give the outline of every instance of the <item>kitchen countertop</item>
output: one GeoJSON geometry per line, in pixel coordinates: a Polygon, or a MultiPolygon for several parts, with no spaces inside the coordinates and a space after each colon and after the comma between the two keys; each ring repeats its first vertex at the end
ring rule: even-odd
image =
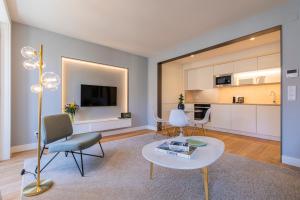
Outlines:
{"type": "Polygon", "coordinates": [[[282,104],[278,103],[272,103],[274,104],[270,103],[223,103],[207,102],[190,102],[188,103],[184,103],[187,104],[215,104],[219,105],[217,104],[224,105],[254,105],[269,106],[279,106],[282,104]]]}

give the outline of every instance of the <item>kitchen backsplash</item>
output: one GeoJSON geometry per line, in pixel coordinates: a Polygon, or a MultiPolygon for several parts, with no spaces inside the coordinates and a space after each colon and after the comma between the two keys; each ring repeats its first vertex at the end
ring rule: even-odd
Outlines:
{"type": "Polygon", "coordinates": [[[245,97],[245,103],[262,104],[272,104],[273,98],[270,91],[274,91],[276,95],[276,103],[280,103],[280,84],[271,84],[269,85],[255,85],[249,86],[231,87],[217,88],[200,91],[185,91],[185,102],[188,103],[204,102],[211,103],[232,103],[232,96],[241,96],[245,97]]]}

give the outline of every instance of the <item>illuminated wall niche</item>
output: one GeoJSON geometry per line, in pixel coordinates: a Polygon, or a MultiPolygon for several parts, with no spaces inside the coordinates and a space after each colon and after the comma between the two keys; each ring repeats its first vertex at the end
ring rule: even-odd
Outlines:
{"type": "Polygon", "coordinates": [[[81,107],[75,117],[76,121],[99,119],[112,118],[119,117],[121,112],[128,112],[128,69],[126,68],[113,66],[91,62],[75,59],[70,58],[62,57],[62,112],[65,104],[75,101],[79,106],[81,96],[80,85],[83,84],[93,85],[112,86],[117,86],[117,106],[91,107],[81,107]]]}

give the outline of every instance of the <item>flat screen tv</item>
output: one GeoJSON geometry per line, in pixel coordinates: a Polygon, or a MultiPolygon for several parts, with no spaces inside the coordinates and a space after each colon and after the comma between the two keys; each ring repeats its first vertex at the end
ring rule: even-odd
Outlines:
{"type": "Polygon", "coordinates": [[[86,85],[82,84],[81,87],[81,107],[86,107],[105,106],[116,106],[117,104],[117,87],[103,86],[90,85],[86,85]]]}

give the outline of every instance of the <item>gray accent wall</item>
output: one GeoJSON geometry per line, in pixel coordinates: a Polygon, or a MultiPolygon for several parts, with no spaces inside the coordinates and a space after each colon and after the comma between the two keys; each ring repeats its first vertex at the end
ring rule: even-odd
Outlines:
{"type": "MultiPolygon", "coordinates": [[[[147,125],[147,80],[148,76],[147,63],[147,58],[135,55],[122,51],[91,43],[36,28],[18,23],[13,22],[12,27],[12,146],[28,144],[36,142],[35,132],[37,129],[37,95],[30,92],[30,86],[38,82],[38,76],[37,71],[28,71],[23,68],[22,63],[24,60],[20,53],[22,47],[27,45],[38,48],[41,42],[44,46],[44,59],[47,65],[44,71],[53,71],[61,76],[61,58],[66,57],[78,59],[115,66],[125,67],[129,69],[129,109],[132,113],[133,121],[133,127],[143,126],[147,125]]],[[[43,115],[57,114],[61,112],[61,87],[56,91],[45,91],[43,101],[43,115]]]]}
{"type": "Polygon", "coordinates": [[[300,14],[300,0],[290,0],[287,5],[276,7],[269,11],[246,19],[242,19],[238,22],[224,27],[221,27],[217,30],[204,34],[199,37],[185,43],[176,45],[173,50],[162,52],[153,57],[149,58],[148,62],[148,83],[149,81],[148,88],[148,125],[155,125],[152,110],[157,110],[157,63],[176,57],[202,49],[231,40],[279,25],[282,25],[282,74],[282,103],[281,107],[282,111],[282,159],[291,163],[297,163],[300,167],[300,77],[291,79],[287,79],[285,76],[286,69],[300,68],[300,58],[299,54],[300,50],[300,22],[299,18],[300,14]],[[293,85],[297,86],[297,101],[287,101],[287,88],[289,85],[293,85]]]}

